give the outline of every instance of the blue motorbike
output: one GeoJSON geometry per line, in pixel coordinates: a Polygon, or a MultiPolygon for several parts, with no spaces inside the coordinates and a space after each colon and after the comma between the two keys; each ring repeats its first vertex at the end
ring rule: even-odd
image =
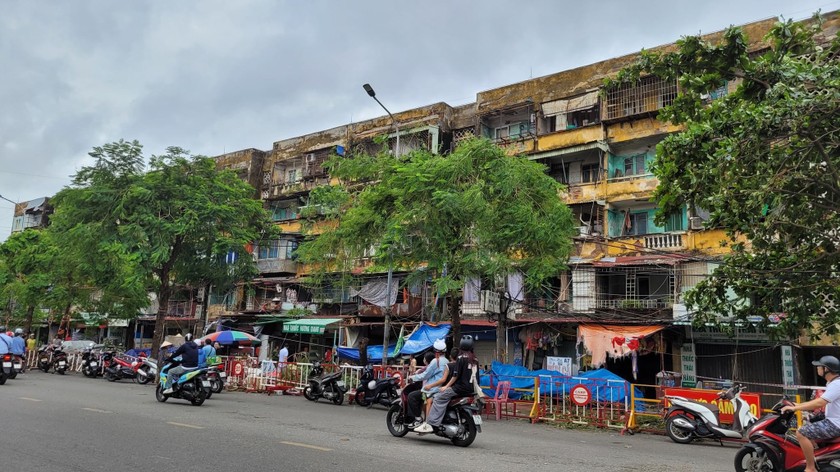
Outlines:
{"type": "Polygon", "coordinates": [[[202,405],[207,398],[211,383],[206,377],[207,369],[196,369],[182,373],[172,384],[172,393],[164,393],[165,387],[171,369],[180,363],[176,360],[169,359],[165,362],[160,371],[160,379],[155,394],[157,401],[164,402],[171,397],[183,399],[190,401],[193,405],[198,406],[202,405]]]}

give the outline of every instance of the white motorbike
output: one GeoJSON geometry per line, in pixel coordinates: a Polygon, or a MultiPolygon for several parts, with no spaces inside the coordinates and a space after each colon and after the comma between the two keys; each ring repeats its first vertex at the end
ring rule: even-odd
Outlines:
{"type": "Polygon", "coordinates": [[[721,426],[719,418],[719,407],[713,403],[703,403],[694,401],[678,396],[666,396],[671,405],[665,416],[666,422],[666,433],[676,443],[687,444],[696,439],[742,439],[744,432],[758,419],[750,410],[749,404],[739,396],[743,389],[743,385],[737,384],[718,394],[719,399],[727,400],[732,404],[734,420],[731,428],[725,428],[721,426]]]}
{"type": "Polygon", "coordinates": [[[149,357],[141,357],[142,366],[137,371],[137,382],[141,384],[146,384],[155,379],[158,374],[158,367],[157,360],[149,357]]]}

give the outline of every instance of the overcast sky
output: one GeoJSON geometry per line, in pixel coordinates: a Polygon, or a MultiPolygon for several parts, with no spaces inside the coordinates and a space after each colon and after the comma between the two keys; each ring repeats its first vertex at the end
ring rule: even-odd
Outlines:
{"type": "MultiPolygon", "coordinates": [[[[370,1],[320,0],[280,1],[48,1],[0,0],[0,195],[18,202],[53,194],[69,183],[69,176],[92,160],[86,154],[92,147],[123,138],[140,140],[147,155],[161,153],[166,146],[177,145],[199,154],[214,155],[245,148],[271,149],[272,142],[382,115],[380,107],[363,92],[362,83],[370,82],[385,105],[395,112],[441,101],[457,106],[474,100],[477,92],[673,42],[681,36],[716,31],[728,26],[776,16],[800,19],[821,8],[824,12],[840,9],[840,0],[658,1],[601,0],[596,2],[481,0],[370,1]]],[[[13,204],[0,200],[0,242],[11,232],[13,204]]]]}

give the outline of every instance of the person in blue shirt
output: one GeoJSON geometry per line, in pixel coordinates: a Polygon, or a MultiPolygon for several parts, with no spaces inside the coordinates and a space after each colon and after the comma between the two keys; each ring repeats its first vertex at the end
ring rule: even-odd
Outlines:
{"type": "Polygon", "coordinates": [[[409,394],[407,409],[408,417],[414,417],[415,421],[409,425],[410,430],[422,424],[421,411],[421,406],[424,402],[424,398],[428,403],[439,390],[440,385],[444,382],[443,376],[447,365],[444,355],[446,348],[445,340],[439,339],[433,344],[434,354],[434,358],[426,360],[427,368],[420,373],[409,377],[414,381],[422,381],[423,385],[422,389],[409,394]]]}
{"type": "Polygon", "coordinates": [[[15,336],[12,340],[11,352],[16,355],[22,357],[24,356],[26,348],[26,343],[23,337],[23,331],[20,327],[15,330],[15,336]]]}
{"type": "Polygon", "coordinates": [[[210,339],[205,339],[204,346],[202,346],[198,353],[199,357],[199,367],[203,368],[207,366],[208,359],[216,357],[217,354],[215,348],[214,348],[210,339]]]}
{"type": "Polygon", "coordinates": [[[6,334],[6,330],[5,326],[0,326],[0,355],[6,354],[11,352],[13,340],[6,334]]]}

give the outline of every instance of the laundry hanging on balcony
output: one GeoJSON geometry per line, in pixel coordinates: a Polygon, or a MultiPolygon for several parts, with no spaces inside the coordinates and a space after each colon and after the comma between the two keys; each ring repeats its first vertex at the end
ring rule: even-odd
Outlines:
{"type": "Polygon", "coordinates": [[[638,354],[641,350],[646,349],[648,344],[647,337],[665,328],[659,325],[651,326],[590,325],[581,324],[578,328],[578,344],[583,343],[585,349],[591,356],[590,366],[599,367],[606,363],[607,357],[616,358],[621,358],[634,353],[638,354]]]}
{"type": "Polygon", "coordinates": [[[400,283],[399,279],[393,277],[392,281],[390,294],[387,293],[387,280],[383,279],[372,280],[364,284],[359,291],[352,288],[348,289],[352,297],[358,296],[367,302],[381,307],[390,306],[396,304],[398,290],[400,283]]]}

